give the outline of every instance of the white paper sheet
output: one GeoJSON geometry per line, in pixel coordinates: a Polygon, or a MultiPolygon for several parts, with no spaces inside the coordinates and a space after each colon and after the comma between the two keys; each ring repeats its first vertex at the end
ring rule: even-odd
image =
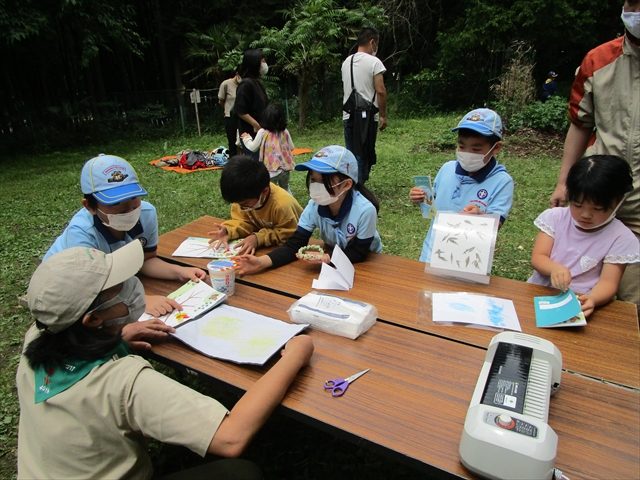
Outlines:
{"type": "Polygon", "coordinates": [[[490,216],[469,215],[439,212],[434,222],[434,238],[433,249],[430,264],[431,268],[438,268],[467,273],[485,275],[489,274],[491,266],[496,237],[498,218],[490,216]]]}
{"type": "Polygon", "coordinates": [[[139,321],[146,321],[154,318],[158,318],[168,325],[176,327],[187,321],[192,320],[196,318],[225,300],[227,295],[214,289],[204,281],[195,282],[189,281],[179,289],[171,293],[166,297],[173,299],[179,303],[182,307],[181,311],[175,310],[162,316],[156,317],[146,313],[139,318],[139,321]]]}
{"type": "Polygon", "coordinates": [[[210,238],[198,237],[188,237],[185,241],[184,240],[172,254],[172,256],[177,257],[206,258],[229,258],[235,256],[240,247],[235,246],[243,239],[231,240],[226,248],[214,249],[209,246],[210,238]]]}
{"type": "Polygon", "coordinates": [[[337,244],[332,253],[331,262],[336,266],[336,269],[325,263],[322,264],[320,275],[318,279],[314,279],[312,283],[312,288],[318,289],[339,290],[347,291],[353,287],[355,272],[353,265],[337,244]]]}
{"type": "Polygon", "coordinates": [[[288,340],[306,328],[307,324],[291,324],[242,309],[226,305],[222,305],[195,321],[190,322],[177,329],[174,336],[192,348],[207,356],[237,363],[262,365],[272,356],[279,351],[288,340]]]}
{"type": "Polygon", "coordinates": [[[433,321],[439,323],[451,323],[512,330],[522,331],[513,302],[507,299],[464,293],[433,293],[432,297],[433,307],[433,321]]]}

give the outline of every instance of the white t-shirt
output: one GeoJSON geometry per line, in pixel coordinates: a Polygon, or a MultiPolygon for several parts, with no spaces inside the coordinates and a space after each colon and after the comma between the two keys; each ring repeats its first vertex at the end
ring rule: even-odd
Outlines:
{"type": "MultiPolygon", "coordinates": [[[[351,76],[351,59],[353,56],[353,75],[356,89],[366,100],[371,101],[375,92],[374,79],[375,75],[386,72],[386,68],[378,57],[363,52],[358,52],[353,55],[349,56],[343,63],[341,68],[344,92],[343,99],[343,105],[351,94],[352,89],[351,76]]],[[[343,120],[349,119],[349,114],[343,111],[343,120]]],[[[377,94],[374,103],[378,107],[377,94]]],[[[378,121],[379,116],[377,113],[374,120],[378,121]]]]}

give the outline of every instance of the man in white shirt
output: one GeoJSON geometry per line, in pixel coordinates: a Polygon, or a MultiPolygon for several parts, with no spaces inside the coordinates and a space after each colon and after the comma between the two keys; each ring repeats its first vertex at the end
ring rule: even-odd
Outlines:
{"type": "MultiPolygon", "coordinates": [[[[341,67],[344,92],[343,103],[346,103],[352,93],[353,87],[366,100],[373,103],[379,110],[379,114],[375,114],[373,126],[369,132],[361,132],[355,118],[345,111],[343,113],[344,130],[346,147],[357,157],[359,175],[358,182],[362,184],[368,179],[371,166],[376,163],[375,145],[376,139],[376,129],[384,130],[387,124],[386,101],[387,97],[383,75],[386,69],[382,62],[376,56],[379,44],[379,34],[376,28],[369,26],[362,28],[357,39],[358,50],[344,61],[341,67]],[[365,148],[361,149],[357,144],[359,135],[366,134],[365,148]],[[353,76],[351,73],[353,65],[353,76]]],[[[366,112],[358,112],[358,121],[365,119],[366,112]]]]}

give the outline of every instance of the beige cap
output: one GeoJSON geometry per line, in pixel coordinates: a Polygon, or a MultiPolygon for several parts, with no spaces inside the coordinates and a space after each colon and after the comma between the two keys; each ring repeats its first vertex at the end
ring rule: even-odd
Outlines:
{"type": "Polygon", "coordinates": [[[49,331],[56,333],[66,329],[81,318],[87,311],[100,292],[125,281],[137,273],[144,262],[144,253],[140,241],[134,241],[110,254],[98,250],[85,247],[74,247],[57,253],[46,260],[38,267],[31,278],[28,290],[28,303],[30,311],[38,321],[46,325],[49,331]]]}

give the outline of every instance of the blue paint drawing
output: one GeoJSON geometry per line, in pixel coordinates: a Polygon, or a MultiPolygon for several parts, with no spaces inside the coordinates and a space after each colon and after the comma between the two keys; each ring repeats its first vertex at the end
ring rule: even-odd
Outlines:
{"type": "Polygon", "coordinates": [[[458,311],[468,312],[472,312],[475,313],[475,309],[472,307],[466,304],[457,302],[452,302],[447,305],[452,309],[458,311]]]}
{"type": "Polygon", "coordinates": [[[506,325],[504,313],[504,305],[501,305],[489,298],[488,301],[490,307],[487,312],[488,314],[489,320],[493,325],[502,327],[506,325]]]}

